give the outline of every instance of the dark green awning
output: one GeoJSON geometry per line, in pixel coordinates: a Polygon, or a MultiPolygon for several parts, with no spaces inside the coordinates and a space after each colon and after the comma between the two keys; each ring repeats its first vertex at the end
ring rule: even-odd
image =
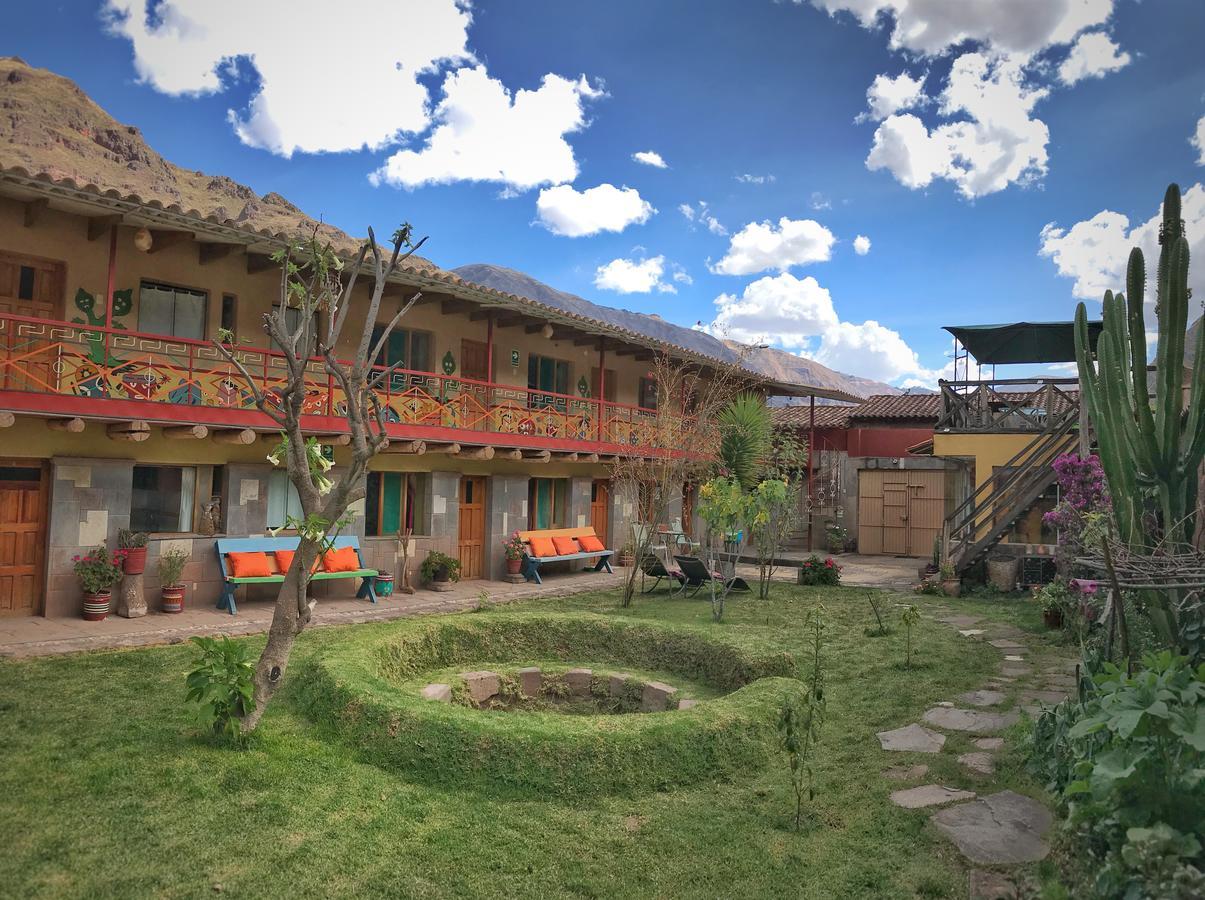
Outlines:
{"type": "MultiPolygon", "coordinates": [[[[964,326],[945,326],[945,330],[953,335],[979,364],[1058,363],[1075,361],[1074,323],[1069,321],[1037,323],[1023,322],[1008,324],[964,326]]],[[[1088,325],[1090,342],[1094,353],[1103,325],[1102,321],[1090,321],[1088,325]]]]}

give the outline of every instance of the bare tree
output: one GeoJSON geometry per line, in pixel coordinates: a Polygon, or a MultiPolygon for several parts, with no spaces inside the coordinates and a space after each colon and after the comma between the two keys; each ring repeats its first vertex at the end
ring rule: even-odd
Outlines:
{"type": "Polygon", "coordinates": [[[281,429],[282,441],[273,457],[285,461],[289,478],[299,498],[303,516],[286,523],[299,533],[299,545],[277,597],[267,642],[257,664],[254,679],[254,705],[243,718],[243,730],[254,730],[283,678],[296,637],[310,621],[315,602],[308,594],[312,566],[344,521],[349,505],[363,498],[369,461],[388,444],[383,410],[375,390],[397,367],[374,371],[373,365],[393,330],[422,295],[415,291],[373,341],[374,331],[388,279],[427,239],[411,242],[411,227],[405,223],[391,237],[391,250],[386,257],[371,231],[348,270],[330,246],[319,241],[316,230],[310,237],[274,255],[281,264],[280,301],[263,318],[263,328],[283,358],[286,371],[282,387],[269,391],[256,380],[234,352],[229,334],[221,334],[214,345],[238,371],[257,408],[281,429]],[[308,369],[319,364],[344,400],[331,404],[345,416],[350,435],[350,463],[333,479],[325,474],[330,468],[315,440],[304,435],[302,423],[308,369]],[[339,360],[335,349],[346,326],[359,276],[367,267],[373,279],[353,359],[339,360]],[[290,327],[289,311],[296,311],[296,324],[290,327]]]}
{"type": "Polygon", "coordinates": [[[742,366],[743,355],[735,363],[719,364],[707,370],[660,353],[653,358],[647,377],[655,382],[657,393],[657,414],[632,422],[633,439],[642,449],[620,457],[612,469],[612,480],[620,492],[635,503],[635,515],[629,518],[630,539],[636,563],[626,572],[621,605],[630,607],[641,570],[641,561],[652,551],[656,525],[665,523],[672,509],[681,507],[687,483],[699,483],[715,468],[719,445],[719,433],[715,426],[717,414],[742,391],[748,389],[757,378],[742,366]]]}

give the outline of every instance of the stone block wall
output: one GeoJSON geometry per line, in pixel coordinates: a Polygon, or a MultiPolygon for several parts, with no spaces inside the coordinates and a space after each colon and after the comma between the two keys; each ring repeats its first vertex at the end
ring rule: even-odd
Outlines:
{"type": "Polygon", "coordinates": [[[577,528],[588,527],[591,523],[591,494],[593,478],[588,478],[575,477],[570,479],[568,498],[568,508],[566,512],[566,526],[577,528]]]}
{"type": "Polygon", "coordinates": [[[132,493],[133,461],[64,457],[55,457],[51,463],[50,518],[48,533],[46,593],[44,612],[46,616],[79,616],[82,611],[82,592],[73,570],[72,557],[102,544],[115,549],[118,530],[128,527],[132,493]]]}
{"type": "Polygon", "coordinates": [[[495,475],[490,478],[487,493],[486,531],[487,547],[485,573],[487,578],[497,580],[505,573],[505,556],[501,545],[503,540],[515,530],[526,530],[529,524],[528,495],[530,479],[527,475],[495,475]]]}

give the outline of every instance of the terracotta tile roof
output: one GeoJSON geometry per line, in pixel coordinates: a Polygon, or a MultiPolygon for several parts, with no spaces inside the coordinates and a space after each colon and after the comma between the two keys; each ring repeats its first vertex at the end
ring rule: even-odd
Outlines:
{"type": "Polygon", "coordinates": [[[854,408],[849,417],[852,422],[872,420],[912,420],[935,423],[939,417],[941,408],[941,396],[937,394],[903,394],[899,395],[874,395],[867,398],[865,402],[854,408]]]}
{"type": "MultiPolygon", "coordinates": [[[[846,428],[849,423],[850,413],[860,407],[849,405],[832,405],[826,404],[815,406],[815,427],[820,428],[846,428]]],[[[773,408],[773,421],[776,426],[802,428],[807,429],[810,425],[810,405],[805,404],[773,408]]]]}

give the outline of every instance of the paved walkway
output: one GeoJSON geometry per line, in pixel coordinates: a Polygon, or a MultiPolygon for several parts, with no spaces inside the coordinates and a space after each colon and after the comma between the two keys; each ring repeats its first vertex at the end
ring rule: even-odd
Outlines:
{"type": "MultiPolygon", "coordinates": [[[[88,622],[80,618],[54,618],[34,617],[0,619],[0,656],[23,657],[69,653],[100,649],[179,643],[195,635],[241,635],[267,632],[272,617],[273,603],[267,600],[240,603],[236,617],[208,605],[188,608],[180,615],[151,612],[142,618],[126,619],[111,614],[104,622],[88,622]]],[[[405,617],[463,611],[477,607],[483,591],[491,602],[503,603],[521,599],[561,596],[621,586],[624,570],[617,568],[615,574],[593,573],[545,576],[545,585],[515,584],[492,581],[457,582],[449,593],[421,589],[411,596],[397,593],[374,604],[358,599],[322,599],[316,608],[312,627],[397,619],[405,617]]]]}

